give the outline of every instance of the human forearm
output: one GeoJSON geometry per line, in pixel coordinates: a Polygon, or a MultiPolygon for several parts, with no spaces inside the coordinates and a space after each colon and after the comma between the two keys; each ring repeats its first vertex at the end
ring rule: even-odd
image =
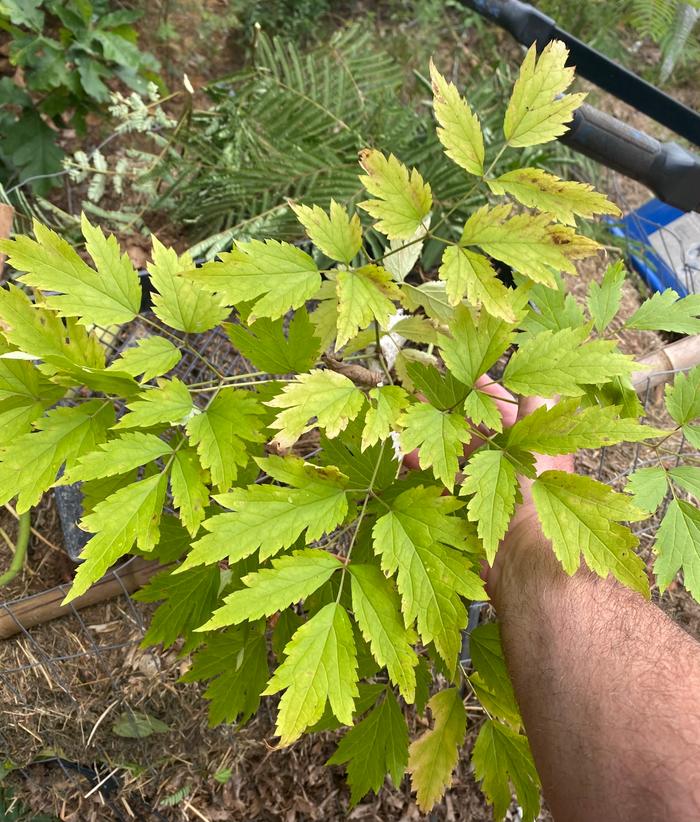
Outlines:
{"type": "Polygon", "coordinates": [[[611,580],[603,580],[582,569],[572,579],[565,575],[533,518],[526,512],[512,529],[499,552],[489,583],[501,623],[505,654],[547,799],[558,822],[612,820],[686,820],[700,817],[700,648],[656,608],[611,580]]]}

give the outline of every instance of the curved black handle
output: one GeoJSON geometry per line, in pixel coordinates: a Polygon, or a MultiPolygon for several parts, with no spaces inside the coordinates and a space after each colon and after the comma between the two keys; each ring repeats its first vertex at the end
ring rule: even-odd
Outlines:
{"type": "Polygon", "coordinates": [[[575,113],[569,131],[561,137],[560,141],[577,151],[646,185],[663,201],[684,211],[700,211],[700,158],[672,142],[663,143],[584,103],[575,113]]]}

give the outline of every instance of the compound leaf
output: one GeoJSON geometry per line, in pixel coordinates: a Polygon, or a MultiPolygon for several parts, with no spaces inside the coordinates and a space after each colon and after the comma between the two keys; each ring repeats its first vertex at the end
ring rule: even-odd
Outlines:
{"type": "Polygon", "coordinates": [[[492,564],[501,539],[505,536],[515,505],[518,486],[515,468],[502,450],[485,450],[481,448],[473,454],[465,467],[465,479],[462,484],[462,492],[471,496],[467,508],[469,519],[477,523],[477,532],[483,543],[487,561],[492,564]]]}
{"type": "Polygon", "coordinates": [[[264,635],[250,626],[244,626],[208,636],[206,646],[194,655],[192,667],[180,678],[179,682],[192,682],[208,679],[212,680],[203,695],[209,700],[209,726],[213,727],[221,723],[245,722],[258,710],[262,692],[269,676],[267,648],[264,635]]]}
{"type": "Polygon", "coordinates": [[[583,385],[604,383],[617,376],[626,376],[634,371],[635,365],[632,358],[616,350],[616,342],[599,339],[587,342],[588,327],[574,329],[564,329],[558,332],[544,331],[533,336],[523,343],[510,359],[503,376],[504,385],[512,391],[528,396],[551,397],[555,395],[576,396],[583,394],[583,385]]]}
{"type": "Polygon", "coordinates": [[[497,273],[487,258],[482,255],[458,246],[448,246],[444,251],[438,277],[445,282],[447,295],[451,305],[458,305],[466,297],[469,303],[475,306],[482,305],[487,312],[508,322],[515,322],[516,316],[510,301],[510,292],[498,278],[497,273]]]}
{"type": "Polygon", "coordinates": [[[106,437],[106,430],[114,420],[112,407],[98,400],[92,400],[73,408],[59,406],[34,422],[35,432],[22,435],[0,451],[0,503],[4,504],[16,496],[18,513],[23,513],[38,503],[43,493],[55,483],[57,473],[63,464],[70,471],[80,456],[95,449],[106,437]]]}
{"type": "Polygon", "coordinates": [[[416,791],[418,805],[423,812],[428,813],[443,795],[446,788],[451,784],[452,774],[458,759],[459,751],[464,742],[466,730],[466,713],[459,688],[448,688],[435,694],[428,703],[434,722],[434,726],[411,744],[409,751],[408,769],[411,775],[412,788],[416,791]]]}
{"type": "Polygon", "coordinates": [[[77,317],[82,324],[112,325],[130,321],[138,314],[141,303],[141,288],[137,274],[126,254],[121,254],[115,236],[106,237],[100,229],[91,225],[83,214],[82,228],[86,241],[86,247],[97,267],[97,271],[90,268],[64,239],[35,220],[33,227],[37,240],[22,235],[13,240],[0,241],[1,250],[8,254],[8,262],[17,270],[26,272],[21,278],[27,285],[48,292],[61,292],[57,294],[45,294],[43,300],[61,316],[77,317]]]}
{"type": "Polygon", "coordinates": [[[440,488],[419,486],[403,492],[391,502],[391,510],[378,519],[373,529],[374,552],[381,557],[382,571],[396,576],[405,624],[410,625],[417,619],[418,631],[425,645],[433,641],[439,653],[451,670],[454,666],[461,644],[461,631],[467,624],[467,615],[461,596],[477,601],[484,597],[483,581],[469,568],[470,564],[461,551],[475,544],[466,520],[449,515],[464,505],[453,497],[441,496],[440,488]]]}
{"type": "Polygon", "coordinates": [[[172,464],[170,479],[174,505],[179,511],[180,520],[192,538],[196,535],[205,516],[205,509],[209,501],[208,476],[202,467],[194,449],[181,448],[176,451],[172,464]]]}
{"type": "Polygon", "coordinates": [[[622,287],[626,274],[623,261],[619,260],[614,264],[609,266],[606,270],[601,284],[591,281],[589,286],[588,305],[589,311],[595,327],[601,333],[606,329],[619,310],[622,296],[622,287]]]}
{"type": "Polygon", "coordinates": [[[304,433],[315,427],[321,428],[329,438],[337,436],[360,412],[364,403],[364,396],[351,380],[342,374],[326,370],[315,369],[307,373],[299,375],[296,380],[286,385],[280,394],[264,404],[272,407],[283,409],[269,426],[278,431],[275,440],[282,447],[290,447],[304,433]]]}
{"type": "Polygon", "coordinates": [[[343,567],[341,559],[321,549],[305,549],[274,560],[271,568],[263,568],[257,572],[245,576],[242,581],[247,586],[225,597],[224,603],[200,630],[214,630],[223,626],[254,620],[264,616],[270,616],[307,597],[330,579],[334,572],[343,567]]]}
{"type": "Polygon", "coordinates": [[[249,556],[259,548],[261,560],[272,556],[284,548],[292,546],[305,530],[307,542],[312,542],[335,528],[344,518],[349,509],[345,489],[348,480],[334,469],[313,466],[296,457],[271,457],[257,460],[261,467],[275,478],[291,487],[252,484],[245,489],[238,488],[217,497],[217,501],[232,512],[216,515],[204,521],[204,527],[209,533],[194,543],[182,568],[214,563],[228,556],[232,563],[249,556]]]}
{"type": "Polygon", "coordinates": [[[388,438],[402,413],[409,406],[409,399],[407,393],[400,386],[382,386],[370,389],[369,394],[370,404],[365,416],[364,427],[362,433],[362,451],[377,443],[388,438]]]}
{"type": "Polygon", "coordinates": [[[145,647],[162,643],[164,649],[170,647],[182,636],[186,641],[182,651],[187,652],[201,642],[202,637],[192,633],[210,615],[217,602],[221,576],[219,568],[215,566],[190,569],[184,574],[173,574],[171,570],[164,571],[151,578],[146,586],[133,595],[136,600],[143,602],[162,602],[155,611],[141,645],[145,647]]]}
{"type": "Polygon", "coordinates": [[[574,79],[574,68],[565,66],[569,51],[561,41],[555,40],[547,44],[538,58],[535,44],[530,47],[522,64],[505,114],[503,126],[504,135],[510,146],[523,147],[550,142],[567,131],[566,124],[572,120],[574,110],[583,102],[585,94],[563,94],[574,79]]]}
{"type": "Polygon", "coordinates": [[[660,590],[663,592],[674,579],[679,570],[683,570],[685,587],[697,601],[700,601],[700,511],[690,503],[673,497],[657,532],[655,548],[657,555],[654,565],[654,569],[660,590]]]}
{"type": "Polygon", "coordinates": [[[157,387],[148,387],[134,400],[127,404],[130,413],[122,417],[115,427],[118,429],[140,427],[147,427],[167,423],[173,425],[185,424],[197,411],[194,406],[192,398],[186,385],[179,378],[175,377],[171,379],[159,379],[157,387]]]}
{"type": "Polygon", "coordinates": [[[602,577],[612,574],[621,582],[649,597],[649,588],[644,563],[633,551],[638,541],[629,529],[618,524],[623,521],[635,521],[646,518],[646,514],[634,505],[631,497],[613,491],[610,487],[591,478],[559,471],[545,471],[534,481],[532,495],[545,536],[552,541],[554,551],[568,574],[575,573],[579,569],[581,554],[590,569],[602,577]]]}
{"type": "Polygon", "coordinates": [[[408,408],[399,421],[404,428],[400,436],[401,449],[405,453],[409,453],[415,449],[419,448],[419,464],[422,469],[432,468],[433,473],[450,491],[454,486],[455,476],[459,468],[458,459],[463,454],[463,445],[472,438],[469,426],[461,413],[440,411],[427,403],[416,403],[408,408]]]}
{"type": "Polygon", "coordinates": [[[400,292],[388,272],[378,265],[367,265],[357,269],[344,271],[340,270],[336,273],[337,291],[337,335],[335,348],[339,349],[355,336],[361,328],[366,328],[374,319],[380,327],[385,327],[390,317],[397,312],[393,300],[400,300],[400,292]]]}
{"type": "Polygon", "coordinates": [[[142,382],[146,382],[156,377],[164,375],[178,364],[181,358],[181,353],[170,341],[163,337],[151,336],[139,340],[135,345],[124,350],[119,357],[112,362],[108,369],[128,374],[133,377],[142,376],[142,382]]]}
{"type": "Polygon", "coordinates": [[[99,444],[97,450],[83,454],[71,468],[65,472],[58,484],[64,485],[80,481],[87,481],[121,474],[148,463],[171,452],[171,447],[167,442],[152,434],[137,432],[131,432],[122,435],[115,439],[99,444]]]}
{"type": "Polygon", "coordinates": [[[373,149],[365,149],[360,154],[360,163],[366,174],[360,176],[360,180],[368,192],[376,198],[362,202],[358,205],[378,221],[374,227],[391,239],[411,239],[422,226],[432,207],[432,196],[430,187],[415,168],[410,171],[391,153],[388,158],[378,151],[373,149]]]}
{"type": "Polygon", "coordinates": [[[509,171],[492,180],[487,180],[487,184],[493,193],[498,195],[509,194],[525,206],[549,213],[566,225],[576,226],[575,215],[590,218],[597,214],[607,214],[617,216],[621,214],[619,208],[588,184],[574,181],[565,181],[541,169],[535,168],[522,168],[509,171]]]}
{"type": "Polygon", "coordinates": [[[159,524],[167,487],[167,473],[159,473],[121,488],[94,507],[91,513],[84,517],[80,524],[83,529],[94,534],[85,546],[81,554],[82,559],[70,590],[64,601],[69,603],[87,590],[91,584],[100,579],[110,566],[124,554],[130,551],[134,545],[145,551],[152,550],[159,541],[159,524]]]}
{"type": "Polygon", "coordinates": [[[362,244],[362,232],[360,220],[357,214],[350,217],[345,207],[331,199],[328,213],[317,205],[309,206],[291,203],[290,206],[312,241],[325,255],[339,262],[349,264],[358,252],[362,244]]]}
{"type": "Polygon", "coordinates": [[[465,99],[461,97],[455,85],[448,81],[439,73],[431,59],[430,70],[432,83],[434,112],[439,125],[436,131],[448,157],[469,173],[479,176],[483,175],[484,151],[483,138],[478,118],[472,111],[465,99]]]}
{"type": "Polygon", "coordinates": [[[353,724],[354,699],[358,696],[357,681],[357,658],[351,623],[344,608],[337,603],[330,603],[320,610],[297,630],[285,649],[286,657],[276,670],[263,694],[268,695],[286,689],[280,701],[276,730],[281,745],[288,745],[298,739],[305,729],[314,724],[322,717],[326,703],[329,703],[334,715],[344,724],[353,724]]]}
{"type": "Polygon", "coordinates": [[[316,361],[321,350],[321,342],[304,306],[295,312],[288,326],[288,331],[286,337],[284,331],[286,323],[284,319],[273,320],[261,318],[248,327],[229,323],[224,324],[225,331],[231,341],[241,354],[258,368],[271,374],[301,373],[309,370],[316,361]]]}
{"type": "Polygon", "coordinates": [[[254,394],[246,391],[227,388],[219,393],[205,410],[189,418],[186,427],[186,433],[192,445],[196,447],[201,465],[210,471],[212,483],[219,491],[226,491],[237,477],[239,469],[248,465],[250,445],[246,443],[257,443],[263,441],[261,417],[265,414],[254,394]]]}
{"type": "Polygon", "coordinates": [[[233,251],[220,254],[221,262],[208,262],[198,270],[189,272],[188,277],[221,295],[227,303],[236,305],[242,302],[255,301],[249,319],[251,323],[258,317],[267,317],[274,320],[283,316],[291,309],[299,308],[316,295],[321,285],[321,278],[318,268],[311,257],[294,245],[270,239],[263,242],[258,240],[236,243],[233,251]]]}
{"type": "Polygon", "coordinates": [[[523,819],[527,822],[534,822],[540,811],[540,782],[526,737],[517,733],[503,723],[488,719],[481,728],[472,752],[472,761],[476,778],[482,781],[482,789],[487,798],[494,806],[494,816],[496,820],[504,819],[512,800],[510,784],[514,787],[518,802],[523,807],[523,819]]]}
{"type": "Polygon", "coordinates": [[[661,330],[685,334],[700,334],[700,295],[694,294],[682,298],[672,289],[667,289],[662,292],[656,292],[648,299],[644,301],[626,323],[627,328],[646,330],[661,330]]]}
{"type": "Polygon", "coordinates": [[[230,309],[222,304],[222,300],[205,290],[191,279],[181,275],[194,269],[194,263],[190,255],[186,253],[179,257],[174,249],[164,247],[153,234],[152,241],[153,262],[147,266],[155,292],[152,295],[153,312],[167,326],[189,333],[201,333],[217,326],[229,315],[230,309]]]}
{"type": "Polygon", "coordinates": [[[343,737],[336,750],[326,764],[347,764],[347,776],[351,791],[351,806],[355,805],[371,790],[378,793],[388,772],[395,786],[399,786],[408,762],[408,732],[405,719],[392,692],[387,690],[384,697],[363,720],[350,729],[343,737]]]}
{"type": "Polygon", "coordinates": [[[407,629],[401,619],[399,598],[391,584],[377,567],[372,565],[349,564],[352,581],[352,603],[355,619],[378,664],[387,669],[391,682],[397,686],[407,703],[414,702],[416,682],[415,671],[418,658],[411,644],[415,639],[413,632],[407,629]]]}

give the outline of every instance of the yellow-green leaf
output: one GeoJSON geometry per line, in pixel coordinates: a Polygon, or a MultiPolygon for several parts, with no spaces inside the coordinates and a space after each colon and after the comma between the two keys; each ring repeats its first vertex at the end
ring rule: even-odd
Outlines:
{"type": "Polygon", "coordinates": [[[139,340],[135,345],[124,350],[119,357],[110,364],[108,370],[122,372],[134,377],[142,376],[142,382],[146,382],[154,378],[165,374],[177,365],[181,358],[180,351],[168,339],[158,336],[150,336],[139,340]]]}
{"type": "Polygon", "coordinates": [[[522,64],[506,112],[503,125],[504,135],[510,146],[523,147],[550,142],[567,131],[566,124],[571,121],[575,110],[585,99],[586,94],[563,94],[574,79],[574,68],[565,66],[569,51],[561,41],[555,40],[547,44],[538,58],[535,43],[530,47],[522,64]]]}
{"type": "Polygon", "coordinates": [[[425,813],[429,812],[442,796],[452,780],[452,773],[457,763],[460,749],[464,742],[466,730],[466,713],[459,688],[448,688],[435,694],[428,703],[434,722],[433,727],[412,743],[409,749],[409,758],[408,769],[411,775],[412,789],[416,791],[418,807],[425,813]]]}
{"type": "Polygon", "coordinates": [[[345,610],[336,602],[327,605],[300,627],[285,648],[285,659],[275,672],[263,694],[270,695],[286,689],[280,701],[276,730],[281,745],[290,745],[310,726],[314,724],[322,717],[327,701],[336,717],[344,724],[353,724],[354,699],[358,696],[356,650],[350,621],[345,610]]]}
{"type": "Polygon", "coordinates": [[[350,264],[362,245],[362,231],[359,216],[355,213],[351,218],[344,207],[331,198],[329,214],[317,205],[310,207],[305,205],[290,203],[292,209],[314,244],[327,256],[336,261],[350,264]]]}
{"type": "Polygon", "coordinates": [[[115,427],[121,429],[125,428],[146,427],[167,423],[172,425],[185,424],[197,411],[194,406],[192,398],[186,385],[179,378],[175,377],[169,380],[163,379],[159,380],[157,387],[147,388],[134,400],[126,405],[130,413],[124,415],[115,427]]]}
{"type": "Polygon", "coordinates": [[[368,326],[372,321],[376,321],[381,327],[385,327],[389,319],[396,311],[393,300],[400,300],[400,291],[387,271],[376,265],[367,265],[355,270],[339,270],[336,275],[338,304],[336,349],[341,348],[362,329],[368,326]]]}
{"type": "Polygon", "coordinates": [[[445,148],[445,153],[458,165],[470,173],[479,176],[483,174],[484,149],[483,138],[478,118],[472,111],[466,100],[461,97],[455,85],[448,81],[439,73],[431,59],[430,66],[435,116],[440,125],[437,129],[438,137],[445,148]]]}
{"type": "Polygon", "coordinates": [[[432,206],[432,196],[430,187],[415,168],[410,171],[392,154],[386,157],[375,149],[364,149],[360,155],[360,162],[366,173],[359,178],[370,194],[377,198],[361,202],[360,206],[377,220],[376,228],[391,239],[411,239],[419,229],[432,206]]]}
{"type": "Polygon", "coordinates": [[[509,194],[525,206],[549,213],[565,224],[575,226],[575,215],[588,218],[598,214],[621,215],[619,208],[588,184],[572,181],[565,181],[541,169],[535,168],[522,168],[506,172],[495,179],[486,181],[490,188],[497,195],[509,194]]]}
{"type": "Polygon", "coordinates": [[[174,506],[179,510],[180,519],[192,538],[196,535],[205,515],[205,509],[209,501],[208,474],[204,471],[194,450],[181,447],[176,453],[172,464],[170,480],[174,506]]]}
{"type": "Polygon", "coordinates": [[[438,277],[445,282],[447,294],[451,305],[457,305],[466,297],[467,301],[477,307],[481,305],[491,314],[509,322],[514,322],[516,318],[510,299],[510,292],[497,277],[497,273],[487,258],[482,255],[458,246],[448,246],[444,251],[438,277]]]}
{"type": "Polygon", "coordinates": [[[400,386],[383,386],[376,388],[372,388],[369,393],[370,404],[365,416],[365,422],[362,435],[362,451],[378,442],[388,438],[401,414],[408,407],[409,399],[405,391],[400,386]]]}

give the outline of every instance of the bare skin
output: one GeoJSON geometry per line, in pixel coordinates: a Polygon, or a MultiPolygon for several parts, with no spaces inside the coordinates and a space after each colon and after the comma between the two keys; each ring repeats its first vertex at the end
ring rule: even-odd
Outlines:
{"type": "MultiPolygon", "coordinates": [[[[604,580],[582,568],[571,578],[563,572],[539,526],[526,485],[523,502],[488,574],[488,588],[500,620],[505,656],[548,804],[557,822],[689,822],[700,819],[700,646],[653,605],[609,578],[604,580]]],[[[540,458],[538,472],[552,468],[572,470],[569,458],[540,458]]]]}

